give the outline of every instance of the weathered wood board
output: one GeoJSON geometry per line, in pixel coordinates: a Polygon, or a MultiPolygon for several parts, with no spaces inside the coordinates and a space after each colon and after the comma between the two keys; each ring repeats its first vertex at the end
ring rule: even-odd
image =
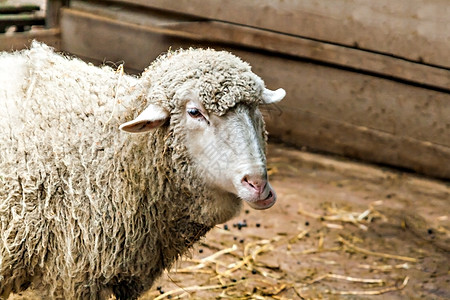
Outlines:
{"type": "MultiPolygon", "coordinates": [[[[193,25],[197,27],[201,19],[197,19],[159,15],[152,12],[137,13],[110,9],[103,11],[96,6],[79,8],[67,8],[63,10],[61,23],[62,33],[62,48],[78,56],[97,61],[125,62],[125,66],[134,71],[141,71],[158,55],[170,47],[174,48],[201,45],[206,45],[221,49],[229,49],[251,63],[255,72],[263,77],[270,88],[285,87],[288,93],[287,99],[280,104],[277,111],[269,111],[268,126],[273,135],[298,146],[304,145],[320,150],[403,167],[434,176],[450,178],[450,95],[446,92],[414,86],[370,74],[359,73],[347,68],[336,68],[331,65],[317,64],[290,56],[279,57],[267,52],[248,51],[250,43],[246,44],[245,38],[255,39],[254,35],[233,28],[235,36],[242,40],[240,44],[214,39],[199,30],[185,30],[193,25]],[[231,46],[246,46],[247,50],[231,46]]],[[[437,81],[443,90],[450,74],[437,68],[437,81]]],[[[220,28],[221,24],[212,28],[220,28]]]]}
{"type": "Polygon", "coordinates": [[[224,43],[258,49],[263,49],[274,53],[312,60],[353,70],[390,78],[428,87],[450,91],[450,71],[415,62],[398,59],[394,57],[331,44],[293,36],[281,34],[240,25],[208,20],[165,25],[164,28],[173,30],[175,34],[196,35],[196,40],[206,40],[210,42],[224,43]]]}
{"type": "Polygon", "coordinates": [[[61,40],[60,35],[60,29],[49,29],[47,30],[32,31],[10,34],[0,34],[0,51],[7,51],[20,50],[29,47],[32,41],[35,40],[45,43],[53,47],[58,50],[60,50],[60,44],[61,40]]]}
{"type": "Polygon", "coordinates": [[[368,50],[448,68],[450,67],[450,6],[448,0],[340,0],[327,1],[315,0],[230,0],[226,1],[216,0],[112,0],[118,2],[125,2],[182,13],[209,19],[223,21],[250,26],[331,43],[368,50]]]}
{"type": "Polygon", "coordinates": [[[291,56],[326,64],[393,79],[450,92],[450,70],[435,67],[390,56],[312,40],[242,25],[203,19],[196,17],[183,17],[171,15],[166,12],[165,14],[146,11],[138,8],[128,8],[118,5],[113,6],[97,5],[80,1],[72,1],[72,7],[116,19],[119,11],[121,20],[150,27],[152,30],[174,36],[212,43],[223,43],[268,51],[278,54],[291,56]]]}

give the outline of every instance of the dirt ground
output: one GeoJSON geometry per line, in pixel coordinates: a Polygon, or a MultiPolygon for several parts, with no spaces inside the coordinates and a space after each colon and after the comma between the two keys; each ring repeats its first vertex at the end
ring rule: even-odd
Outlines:
{"type": "Polygon", "coordinates": [[[269,167],[271,181],[278,195],[278,203],[267,211],[255,211],[246,206],[240,216],[212,230],[192,251],[192,258],[185,258],[162,277],[142,299],[176,299],[180,298],[197,299],[450,299],[450,234],[450,183],[422,178],[416,175],[321,155],[299,151],[272,144],[269,149],[269,167]]]}

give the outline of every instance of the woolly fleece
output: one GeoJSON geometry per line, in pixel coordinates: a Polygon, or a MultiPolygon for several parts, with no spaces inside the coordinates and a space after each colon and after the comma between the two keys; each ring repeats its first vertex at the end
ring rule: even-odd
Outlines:
{"type": "Polygon", "coordinates": [[[239,103],[252,105],[259,103],[264,85],[261,79],[251,72],[250,66],[231,54],[212,50],[191,49],[167,53],[159,58],[138,78],[123,74],[122,69],[114,70],[106,66],[99,68],[75,59],[56,54],[48,46],[34,42],[30,50],[0,54],[0,298],[8,297],[9,292],[19,292],[29,287],[41,290],[45,298],[94,299],[106,297],[112,292],[118,299],[133,299],[151,287],[154,280],[213,226],[234,216],[240,210],[241,202],[236,196],[224,195],[225,200],[235,203],[230,211],[220,211],[215,203],[217,196],[209,191],[186,152],[183,128],[179,124],[183,109],[178,91],[187,87],[195,87],[206,109],[220,116],[239,103]],[[141,135],[126,134],[118,130],[119,125],[136,117],[151,102],[158,103],[170,111],[171,118],[168,123],[150,133],[141,135]]]}

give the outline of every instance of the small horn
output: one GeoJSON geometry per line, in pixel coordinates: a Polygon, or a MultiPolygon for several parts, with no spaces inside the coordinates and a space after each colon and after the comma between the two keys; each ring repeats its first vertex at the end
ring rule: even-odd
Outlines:
{"type": "Polygon", "coordinates": [[[284,89],[280,88],[274,91],[268,90],[270,89],[265,88],[262,94],[262,97],[263,103],[268,104],[275,103],[280,101],[286,96],[286,92],[284,89]]]}

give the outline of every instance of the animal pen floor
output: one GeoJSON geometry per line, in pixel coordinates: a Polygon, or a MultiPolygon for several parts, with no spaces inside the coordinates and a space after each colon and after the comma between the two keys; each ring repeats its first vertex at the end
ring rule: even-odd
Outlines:
{"type": "Polygon", "coordinates": [[[271,181],[278,195],[277,205],[266,211],[255,211],[246,206],[238,217],[213,229],[192,251],[192,259],[185,258],[162,277],[142,299],[176,299],[180,298],[201,299],[450,299],[450,241],[449,237],[450,223],[449,216],[450,184],[389,169],[291,149],[272,144],[269,149],[268,162],[271,181]]]}

